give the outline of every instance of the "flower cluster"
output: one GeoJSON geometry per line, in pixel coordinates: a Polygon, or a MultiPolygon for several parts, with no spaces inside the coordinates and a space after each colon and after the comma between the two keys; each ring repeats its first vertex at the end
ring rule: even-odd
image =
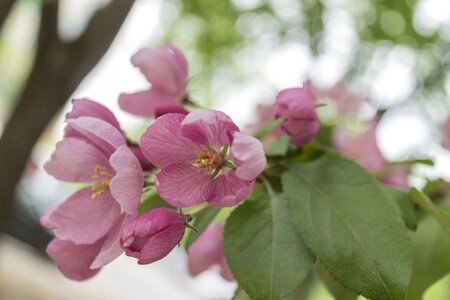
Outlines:
{"type": "Polygon", "coordinates": [[[131,59],[132,64],[140,69],[151,85],[147,90],[129,94],[122,94],[119,98],[120,107],[130,113],[154,119],[142,136],[139,144],[129,140],[112,112],[103,105],[88,99],[73,99],[73,109],[65,118],[66,126],[63,139],[57,143],[56,148],[44,168],[49,174],[63,181],[80,183],[84,186],[63,202],[47,209],[41,219],[42,225],[53,231],[55,237],[46,249],[64,275],[75,280],[82,280],[92,277],[104,266],[123,253],[137,259],[139,264],[149,264],[164,257],[181,241],[193,216],[184,214],[178,209],[196,206],[204,202],[216,206],[234,206],[249,197],[255,184],[257,176],[265,169],[266,160],[262,144],[258,139],[242,133],[230,117],[222,112],[206,109],[188,110],[187,103],[188,64],[183,54],[173,46],[167,45],[161,48],[145,48],[138,51],[131,59]],[[155,208],[140,214],[138,213],[144,193],[154,187],[169,208],[155,208]]]}

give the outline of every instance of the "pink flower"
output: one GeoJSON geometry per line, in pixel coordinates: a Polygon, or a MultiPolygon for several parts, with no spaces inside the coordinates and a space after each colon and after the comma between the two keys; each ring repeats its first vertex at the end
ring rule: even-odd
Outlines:
{"type": "Polygon", "coordinates": [[[386,163],[378,147],[376,139],[376,130],[377,122],[375,121],[367,122],[365,131],[359,135],[353,135],[345,129],[338,126],[333,133],[333,140],[335,147],[347,157],[354,160],[368,170],[372,172],[379,171],[385,167],[386,163]]]}
{"type": "Polygon", "coordinates": [[[363,103],[366,99],[350,94],[349,90],[344,82],[339,82],[334,86],[332,87],[324,93],[326,96],[334,100],[336,103],[338,111],[342,114],[354,115],[360,110],[363,103]]]}
{"type": "MultiPolygon", "coordinates": [[[[122,130],[118,121],[112,112],[108,108],[101,104],[97,102],[91,100],[87,98],[83,98],[81,99],[76,99],[72,100],[73,107],[71,112],[67,113],[65,117],[66,121],[72,119],[76,119],[80,117],[91,117],[102,120],[110,124],[115,128],[122,134],[122,130]]],[[[133,153],[136,157],[140,163],[143,170],[148,171],[152,169],[153,167],[143,155],[138,145],[134,145],[127,141],[129,148],[133,153]]],[[[65,129],[65,137],[71,137],[69,136],[76,137],[81,135],[71,126],[67,126],[65,129]]],[[[81,134],[82,140],[84,138],[81,134]]]]}
{"type": "Polygon", "coordinates": [[[266,160],[261,142],[253,137],[248,136],[240,132],[239,129],[227,115],[219,111],[200,109],[186,115],[178,114],[167,114],[157,119],[148,128],[141,138],[141,147],[148,160],[162,171],[155,176],[155,181],[158,191],[162,198],[172,205],[178,207],[187,207],[197,205],[206,201],[213,205],[222,206],[232,206],[247,198],[252,190],[256,178],[265,168],[266,160]]]}
{"type": "Polygon", "coordinates": [[[283,90],[278,94],[276,100],[275,113],[275,117],[284,119],[284,123],[282,126],[282,130],[286,132],[290,137],[290,143],[295,146],[301,146],[314,139],[320,128],[318,117],[315,111],[315,97],[313,93],[312,88],[308,82],[304,88],[292,88],[283,90]]]}
{"type": "Polygon", "coordinates": [[[161,259],[170,253],[175,246],[179,244],[184,234],[186,222],[189,220],[190,216],[183,216],[173,210],[166,208],[157,208],[146,212],[136,217],[125,226],[121,234],[120,242],[122,247],[127,255],[138,259],[138,264],[149,264],[161,259]]]}
{"type": "Polygon", "coordinates": [[[442,145],[445,149],[450,150],[450,118],[444,123],[443,128],[443,138],[442,145]]]}
{"type": "Polygon", "coordinates": [[[234,278],[229,268],[224,254],[223,245],[223,237],[224,223],[213,223],[215,224],[210,224],[203,234],[188,248],[188,265],[189,271],[192,276],[196,276],[202,272],[208,269],[214,264],[218,264],[221,269],[221,274],[223,278],[229,281],[234,281],[234,278]]]}
{"type": "Polygon", "coordinates": [[[151,87],[147,90],[129,94],[122,94],[119,99],[119,104],[121,108],[128,112],[145,117],[155,117],[155,112],[161,104],[173,103],[174,104],[185,96],[188,77],[188,65],[184,56],[178,49],[171,45],[166,45],[161,48],[144,48],[140,50],[132,57],[131,61],[134,66],[139,68],[151,85],[151,87]]]}
{"type": "Polygon", "coordinates": [[[83,116],[73,119],[73,112],[77,112],[79,107],[75,106],[73,111],[67,118],[68,127],[65,138],[57,144],[54,152],[44,168],[48,173],[63,181],[88,183],[91,185],[76,192],[65,201],[47,210],[41,219],[42,226],[53,230],[56,238],[48,247],[48,254],[54,258],[62,272],[71,278],[79,280],[88,278],[96,273],[91,270],[99,269],[122,253],[118,237],[121,228],[130,215],[135,215],[139,205],[144,182],[142,170],[138,160],[128,147],[122,133],[110,123],[101,119],[83,116]],[[78,258],[73,257],[74,262],[70,262],[65,254],[57,253],[60,248],[67,249],[67,254],[82,248],[79,252],[87,257],[78,257],[80,264],[74,261],[78,258]],[[91,263],[86,270],[87,261],[91,263]]]}

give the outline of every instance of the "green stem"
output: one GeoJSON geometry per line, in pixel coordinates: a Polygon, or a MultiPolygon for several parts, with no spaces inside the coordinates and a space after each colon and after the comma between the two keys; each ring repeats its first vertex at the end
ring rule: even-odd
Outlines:
{"type": "Polygon", "coordinates": [[[442,210],[438,207],[423,193],[415,188],[411,188],[411,194],[412,198],[416,204],[432,215],[446,232],[450,235],[450,214],[442,210]]]}
{"type": "Polygon", "coordinates": [[[265,136],[270,132],[284,123],[284,119],[279,118],[281,119],[276,119],[266,124],[261,128],[253,134],[253,136],[259,139],[263,138],[265,136]]]}

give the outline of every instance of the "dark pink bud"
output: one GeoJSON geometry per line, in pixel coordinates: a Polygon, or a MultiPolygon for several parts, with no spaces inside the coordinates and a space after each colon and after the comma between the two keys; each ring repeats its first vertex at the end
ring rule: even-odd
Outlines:
{"type": "Polygon", "coordinates": [[[123,229],[120,242],[122,247],[127,255],[138,259],[138,264],[148,264],[160,260],[170,253],[175,246],[180,242],[184,234],[186,221],[185,217],[173,210],[166,208],[156,208],[138,216],[128,223],[123,229]]]}
{"type": "Polygon", "coordinates": [[[301,146],[312,140],[318,132],[320,127],[318,117],[315,110],[315,97],[309,84],[308,84],[303,88],[292,88],[283,90],[277,95],[275,107],[275,114],[276,118],[281,118],[285,120],[284,124],[282,126],[282,130],[290,135],[290,143],[296,146],[301,146]]]}

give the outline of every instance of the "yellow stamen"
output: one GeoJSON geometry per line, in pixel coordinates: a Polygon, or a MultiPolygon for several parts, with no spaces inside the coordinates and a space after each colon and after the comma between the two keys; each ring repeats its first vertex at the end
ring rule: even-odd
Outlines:
{"type": "Polygon", "coordinates": [[[103,166],[96,165],[94,170],[94,174],[90,177],[94,180],[97,181],[91,188],[92,192],[91,199],[94,200],[99,196],[104,194],[109,188],[110,180],[108,170],[106,167],[101,167],[103,166]]]}
{"type": "Polygon", "coordinates": [[[209,148],[206,148],[201,151],[197,153],[197,158],[194,162],[193,165],[198,168],[203,170],[210,171],[217,167],[220,163],[218,154],[213,150],[209,148]]]}

